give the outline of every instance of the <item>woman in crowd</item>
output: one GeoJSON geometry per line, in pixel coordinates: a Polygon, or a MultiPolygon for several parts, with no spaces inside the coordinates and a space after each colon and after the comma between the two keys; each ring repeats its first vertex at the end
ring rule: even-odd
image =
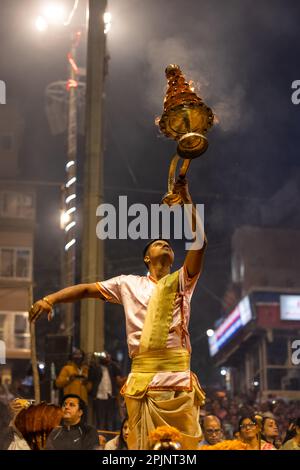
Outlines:
{"type": "Polygon", "coordinates": [[[11,411],[8,406],[0,401],[0,450],[31,450],[28,444],[20,432],[17,428],[14,423],[14,418],[11,411]]]}
{"type": "Polygon", "coordinates": [[[128,422],[128,418],[126,417],[123,421],[121,425],[120,434],[106,443],[104,449],[107,450],[126,450],[128,449],[127,444],[127,440],[129,431],[128,422]]]}
{"type": "Polygon", "coordinates": [[[273,445],[259,438],[259,428],[256,419],[253,417],[242,417],[239,422],[239,428],[240,440],[247,444],[248,450],[276,450],[273,445]]]}
{"type": "Polygon", "coordinates": [[[265,416],[262,421],[261,436],[263,440],[273,445],[276,449],[280,448],[282,443],[280,439],[278,427],[276,420],[273,417],[269,416],[265,416]]]}

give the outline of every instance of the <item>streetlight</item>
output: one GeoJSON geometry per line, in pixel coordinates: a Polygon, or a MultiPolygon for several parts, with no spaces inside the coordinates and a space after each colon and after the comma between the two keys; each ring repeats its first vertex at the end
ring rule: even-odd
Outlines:
{"type": "Polygon", "coordinates": [[[72,240],[65,245],[65,251],[68,251],[70,247],[74,245],[76,243],[76,239],[74,237],[72,240]]]}
{"type": "Polygon", "coordinates": [[[110,12],[105,12],[103,16],[103,20],[105,25],[104,33],[106,34],[110,31],[112,22],[112,16],[110,12]]]}
{"type": "Polygon", "coordinates": [[[224,377],[225,387],[228,393],[229,391],[229,394],[232,390],[232,374],[231,369],[229,366],[228,368],[222,367],[220,371],[220,374],[224,377]]]}
{"type": "Polygon", "coordinates": [[[61,4],[55,3],[50,3],[45,6],[44,11],[45,16],[50,24],[63,24],[65,15],[64,8],[65,7],[61,4]]]}
{"type": "Polygon", "coordinates": [[[40,32],[43,32],[47,30],[48,26],[48,24],[44,17],[40,16],[39,15],[36,19],[35,24],[36,29],[40,32]]]}
{"type": "Polygon", "coordinates": [[[61,229],[64,229],[67,224],[71,221],[71,218],[67,211],[61,210],[60,219],[60,225],[61,229]]]}
{"type": "Polygon", "coordinates": [[[65,18],[65,13],[64,6],[59,3],[50,3],[45,6],[43,10],[43,14],[38,16],[35,22],[36,29],[40,32],[46,31],[49,25],[63,25],[65,18]]]}
{"type": "Polygon", "coordinates": [[[206,332],[206,334],[208,337],[212,337],[214,334],[214,330],[210,329],[209,328],[206,332]]]}

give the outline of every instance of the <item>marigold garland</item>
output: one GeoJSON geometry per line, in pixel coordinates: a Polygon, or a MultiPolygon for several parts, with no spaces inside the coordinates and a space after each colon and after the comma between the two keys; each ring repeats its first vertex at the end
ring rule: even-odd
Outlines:
{"type": "Polygon", "coordinates": [[[182,439],[180,431],[176,428],[171,426],[165,426],[167,425],[163,426],[159,426],[154,430],[149,433],[149,440],[151,441],[152,445],[163,440],[170,440],[174,442],[179,442],[180,444],[182,439]]]}

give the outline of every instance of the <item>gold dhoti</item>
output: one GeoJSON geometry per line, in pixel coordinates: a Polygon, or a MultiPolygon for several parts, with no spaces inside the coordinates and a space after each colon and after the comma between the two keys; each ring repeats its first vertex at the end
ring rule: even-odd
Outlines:
{"type": "Polygon", "coordinates": [[[174,426],[181,432],[183,449],[196,449],[202,437],[202,433],[199,421],[199,413],[200,409],[195,388],[191,392],[183,391],[160,391],[148,390],[143,399],[137,399],[125,397],[126,404],[129,416],[129,427],[130,431],[127,443],[129,449],[133,449],[146,450],[150,449],[148,438],[149,433],[157,427],[164,425],[174,426]]]}

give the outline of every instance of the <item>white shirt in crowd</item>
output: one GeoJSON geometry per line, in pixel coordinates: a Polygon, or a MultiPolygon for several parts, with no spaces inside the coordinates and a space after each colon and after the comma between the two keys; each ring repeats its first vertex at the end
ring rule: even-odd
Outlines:
{"type": "Polygon", "coordinates": [[[97,395],[97,399],[105,400],[112,396],[112,385],[108,369],[107,367],[101,365],[102,373],[102,379],[98,387],[97,395]]]}

